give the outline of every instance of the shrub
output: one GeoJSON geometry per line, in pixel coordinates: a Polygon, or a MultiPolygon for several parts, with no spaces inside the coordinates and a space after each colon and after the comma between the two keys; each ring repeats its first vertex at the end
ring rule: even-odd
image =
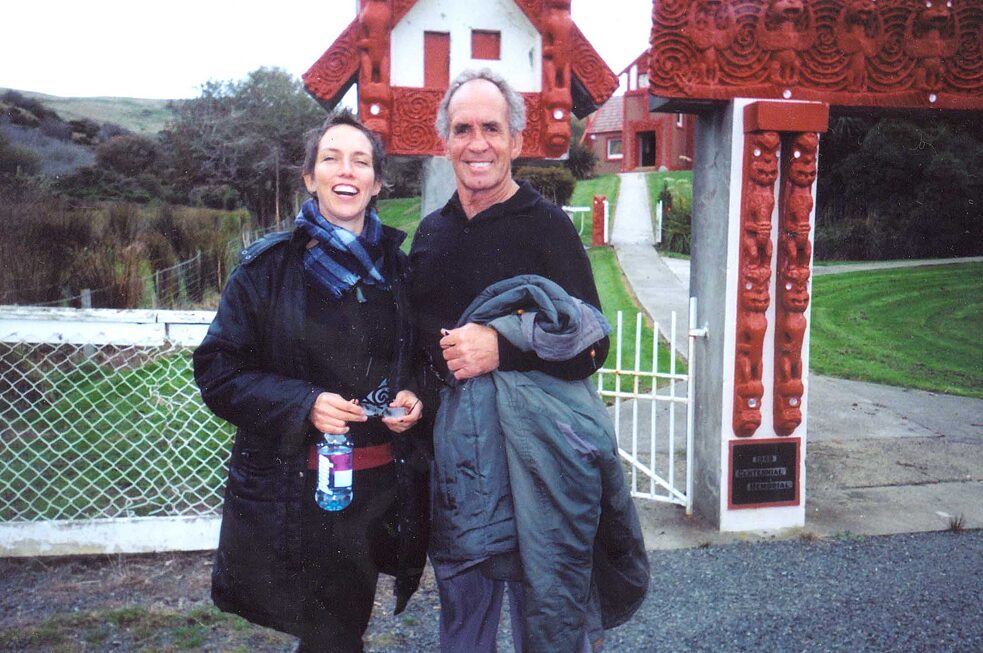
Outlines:
{"type": "Polygon", "coordinates": [[[391,157],[387,159],[386,184],[379,199],[414,197],[420,196],[421,191],[422,160],[415,157],[391,157]]]}
{"type": "Polygon", "coordinates": [[[157,144],[152,140],[144,137],[132,135],[120,135],[98,145],[96,149],[96,160],[98,165],[123,175],[132,176],[137,176],[150,170],[157,160],[158,155],[157,144]]]}
{"type": "Polygon", "coordinates": [[[72,130],[71,138],[73,142],[88,145],[92,145],[97,143],[100,130],[100,125],[92,120],[88,119],[80,119],[78,120],[72,120],[68,123],[72,130]]]}
{"type": "Polygon", "coordinates": [[[684,179],[677,179],[672,181],[666,180],[663,190],[659,195],[663,202],[663,246],[666,250],[683,254],[689,254],[691,246],[692,190],[691,181],[684,179]]]}
{"type": "Polygon", "coordinates": [[[572,143],[570,147],[568,158],[565,163],[566,166],[577,180],[589,179],[594,177],[594,169],[597,162],[597,157],[590,149],[585,147],[579,143],[572,143]]]}
{"type": "Polygon", "coordinates": [[[118,200],[143,204],[162,197],[164,192],[161,182],[155,175],[144,174],[134,177],[129,177],[101,167],[82,167],[73,173],[57,179],[54,184],[54,191],[61,195],[86,200],[118,200]]]}
{"type": "Polygon", "coordinates": [[[528,166],[519,168],[513,173],[516,179],[527,181],[548,200],[559,206],[568,205],[577,181],[568,169],[559,167],[536,167],[528,166]]]}
{"type": "Polygon", "coordinates": [[[0,131],[0,177],[9,178],[26,176],[38,174],[41,169],[41,159],[30,150],[10,144],[4,134],[0,131]]]}
{"type": "Polygon", "coordinates": [[[224,210],[232,210],[240,205],[240,197],[238,191],[228,184],[214,184],[193,187],[188,194],[188,199],[192,206],[224,210]]]}

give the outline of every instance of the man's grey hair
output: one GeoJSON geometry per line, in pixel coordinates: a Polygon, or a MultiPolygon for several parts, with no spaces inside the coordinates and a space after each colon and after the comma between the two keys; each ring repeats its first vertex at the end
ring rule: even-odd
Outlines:
{"type": "Polygon", "coordinates": [[[508,109],[508,124],[510,133],[514,136],[519,134],[524,130],[526,123],[525,103],[521,95],[515,91],[507,81],[501,76],[487,68],[477,70],[469,69],[460,73],[450,84],[439,105],[435,125],[436,129],[439,135],[444,141],[448,140],[450,128],[448,109],[449,104],[453,96],[461,86],[468,82],[480,79],[491,82],[500,90],[506,101],[508,109]]]}

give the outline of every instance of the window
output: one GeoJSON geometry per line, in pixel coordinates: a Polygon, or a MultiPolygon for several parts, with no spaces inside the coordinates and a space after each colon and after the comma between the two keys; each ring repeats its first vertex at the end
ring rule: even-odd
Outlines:
{"type": "Polygon", "coordinates": [[[607,142],[607,159],[623,159],[622,139],[620,138],[609,138],[607,142]]]}
{"type": "Polygon", "coordinates": [[[684,126],[683,117],[684,114],[680,113],[676,113],[676,127],[681,128],[684,126]]]}
{"type": "Polygon", "coordinates": [[[501,48],[501,33],[498,31],[472,30],[471,39],[471,52],[472,59],[489,60],[499,60],[501,48]]]}

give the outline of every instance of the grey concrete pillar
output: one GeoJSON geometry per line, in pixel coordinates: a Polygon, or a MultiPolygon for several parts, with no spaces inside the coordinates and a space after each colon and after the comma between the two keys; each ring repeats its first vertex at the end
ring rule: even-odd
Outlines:
{"type": "Polygon", "coordinates": [[[456,190],[456,181],[451,162],[445,157],[431,157],[424,160],[422,168],[421,201],[421,217],[425,216],[443,206],[456,190]]]}
{"type": "Polygon", "coordinates": [[[698,117],[694,149],[690,295],[697,298],[697,324],[708,326],[709,337],[696,342],[694,395],[695,410],[693,466],[695,512],[715,525],[720,526],[721,498],[725,482],[721,452],[721,433],[727,421],[723,418],[721,400],[726,372],[723,365],[724,358],[725,308],[728,261],[727,235],[731,212],[733,104],[729,104],[698,117]]]}

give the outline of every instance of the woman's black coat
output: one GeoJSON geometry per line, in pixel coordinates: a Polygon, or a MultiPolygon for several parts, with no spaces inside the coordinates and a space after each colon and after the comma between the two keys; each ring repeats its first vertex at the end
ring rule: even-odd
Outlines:
{"type": "MultiPolygon", "coordinates": [[[[205,402],[216,415],[238,426],[229,467],[220,540],[213,573],[212,597],[218,607],[265,626],[299,634],[303,600],[298,594],[302,569],[301,510],[304,497],[304,478],[310,445],[319,436],[307,418],[317,395],[328,390],[312,383],[305,354],[305,285],[302,254],[308,237],[299,231],[265,237],[245,251],[222,296],[217,315],[194,355],[195,377],[205,402]]],[[[399,507],[398,551],[396,567],[381,570],[396,577],[397,614],[417,588],[425,564],[428,535],[428,458],[419,427],[393,437],[399,507]]],[[[398,249],[405,233],[383,226],[382,244],[386,252],[386,278],[392,283],[399,321],[396,363],[389,377],[393,391],[410,387],[413,338],[404,289],[406,258],[398,249]]]]}

